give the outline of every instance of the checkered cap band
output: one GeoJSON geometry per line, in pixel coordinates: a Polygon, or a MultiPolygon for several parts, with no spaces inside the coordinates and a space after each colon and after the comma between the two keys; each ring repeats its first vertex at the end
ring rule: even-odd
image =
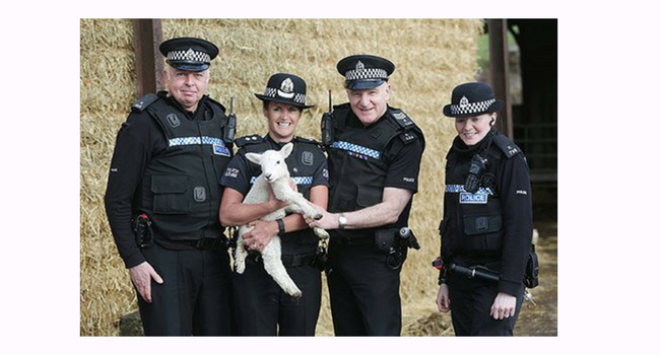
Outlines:
{"type": "Polygon", "coordinates": [[[304,105],[306,102],[306,95],[302,94],[296,94],[294,98],[294,102],[299,103],[304,105]]]}
{"type": "Polygon", "coordinates": [[[377,79],[388,79],[387,71],[382,69],[374,68],[368,68],[370,69],[352,70],[348,70],[345,74],[346,80],[356,80],[377,79]]]}
{"type": "MultiPolygon", "coordinates": [[[[277,94],[278,89],[269,87],[267,87],[264,92],[263,96],[264,96],[271,98],[275,98],[277,94]]],[[[304,94],[296,93],[293,98],[293,101],[300,104],[305,105],[306,101],[306,95],[304,94]]]]}
{"type": "Polygon", "coordinates": [[[452,115],[461,115],[477,113],[482,113],[488,110],[488,109],[496,100],[494,99],[489,100],[464,104],[454,105],[452,104],[450,107],[452,115]]]}
{"type": "Polygon", "coordinates": [[[331,147],[334,148],[345,150],[356,153],[371,157],[375,159],[379,159],[381,154],[380,152],[369,148],[364,147],[351,143],[343,141],[337,141],[332,144],[331,147]]]}
{"type": "Polygon", "coordinates": [[[211,59],[210,60],[210,55],[204,52],[199,51],[195,51],[191,48],[187,50],[175,51],[168,52],[167,59],[171,61],[186,61],[193,62],[210,63],[211,59]]]}

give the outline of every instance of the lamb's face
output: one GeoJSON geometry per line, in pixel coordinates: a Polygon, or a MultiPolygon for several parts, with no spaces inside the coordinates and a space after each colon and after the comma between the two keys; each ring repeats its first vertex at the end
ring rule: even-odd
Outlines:
{"type": "Polygon", "coordinates": [[[285,161],[285,157],[281,153],[280,151],[268,150],[262,154],[260,161],[263,176],[268,182],[272,182],[283,177],[288,177],[289,175],[288,169],[285,161]]]}

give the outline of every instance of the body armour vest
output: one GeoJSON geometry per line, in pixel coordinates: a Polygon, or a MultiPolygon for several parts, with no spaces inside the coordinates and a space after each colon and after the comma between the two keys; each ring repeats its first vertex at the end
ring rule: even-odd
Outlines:
{"type": "MultiPolygon", "coordinates": [[[[292,153],[285,159],[291,178],[295,181],[298,191],[309,201],[314,175],[318,168],[326,159],[319,142],[305,138],[295,137],[292,141],[294,146],[292,153]]],[[[318,238],[309,227],[302,230],[287,233],[281,240],[283,254],[301,254],[315,251],[318,244],[318,238]]],[[[273,141],[268,136],[262,137],[254,135],[237,139],[236,144],[241,148],[237,154],[244,156],[247,152],[262,153],[270,149],[279,150],[284,145],[273,141]]],[[[254,184],[257,178],[262,172],[259,165],[245,159],[249,164],[249,173],[250,185],[254,184]]]]}
{"type": "Polygon", "coordinates": [[[227,121],[224,107],[208,97],[204,102],[207,112],[205,120],[190,120],[180,109],[169,103],[161,91],[158,97],[152,94],[141,101],[142,105],[138,110],[146,110],[162,129],[168,142],[168,149],[152,158],[142,178],[140,210],[149,215],[156,238],[162,238],[177,241],[219,237],[222,232],[218,214],[222,191],[219,183],[221,175],[232,156],[232,145],[224,143],[221,137],[227,121]]]}
{"type": "MultiPolygon", "coordinates": [[[[393,138],[400,139],[405,143],[411,142],[419,138],[424,145],[422,132],[407,115],[400,110],[389,107],[384,116],[375,123],[365,128],[353,128],[345,124],[350,114],[355,118],[349,104],[334,106],[334,141],[328,149],[328,158],[330,177],[330,190],[329,211],[334,213],[343,212],[351,212],[375,205],[382,202],[384,188],[390,162],[387,159],[387,150],[393,138]]],[[[349,230],[336,230],[337,234],[344,236],[349,236],[357,232],[349,230]]]]}
{"type": "Polygon", "coordinates": [[[504,231],[502,215],[502,209],[497,176],[503,161],[512,157],[522,151],[513,142],[499,132],[493,130],[483,141],[465,151],[455,150],[456,142],[447,155],[446,178],[446,189],[444,197],[445,212],[440,227],[442,243],[449,257],[461,256],[459,262],[486,262],[497,259],[501,253],[504,231]],[[466,192],[464,185],[470,170],[472,158],[477,154],[488,160],[477,191],[473,193],[466,192]]]}

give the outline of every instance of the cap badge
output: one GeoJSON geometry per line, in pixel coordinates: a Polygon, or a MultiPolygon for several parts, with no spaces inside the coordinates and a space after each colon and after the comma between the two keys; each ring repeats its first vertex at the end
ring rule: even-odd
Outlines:
{"type": "Polygon", "coordinates": [[[459,107],[464,108],[468,106],[469,105],[469,101],[466,96],[464,96],[460,99],[459,103],[459,107]]]}
{"type": "Polygon", "coordinates": [[[195,53],[192,48],[189,48],[187,52],[184,54],[184,58],[189,61],[195,60],[194,59],[195,53]]]}
{"type": "Polygon", "coordinates": [[[360,71],[365,70],[365,68],[364,64],[360,61],[358,61],[355,68],[356,71],[360,71]]]}
{"type": "Polygon", "coordinates": [[[294,96],[294,85],[293,81],[289,78],[286,78],[282,83],[279,90],[277,90],[278,95],[285,98],[290,99],[294,96]]]}

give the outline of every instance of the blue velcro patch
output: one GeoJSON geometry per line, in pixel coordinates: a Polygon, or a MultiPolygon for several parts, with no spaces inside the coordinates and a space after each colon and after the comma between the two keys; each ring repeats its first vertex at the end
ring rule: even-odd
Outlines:
{"type": "Polygon", "coordinates": [[[482,193],[476,193],[474,194],[466,192],[462,192],[459,196],[460,196],[459,202],[462,204],[487,204],[488,200],[488,194],[482,193]]]}
{"type": "Polygon", "coordinates": [[[222,144],[214,144],[213,146],[213,150],[214,154],[219,155],[221,155],[229,157],[231,156],[229,149],[222,144]]]}

